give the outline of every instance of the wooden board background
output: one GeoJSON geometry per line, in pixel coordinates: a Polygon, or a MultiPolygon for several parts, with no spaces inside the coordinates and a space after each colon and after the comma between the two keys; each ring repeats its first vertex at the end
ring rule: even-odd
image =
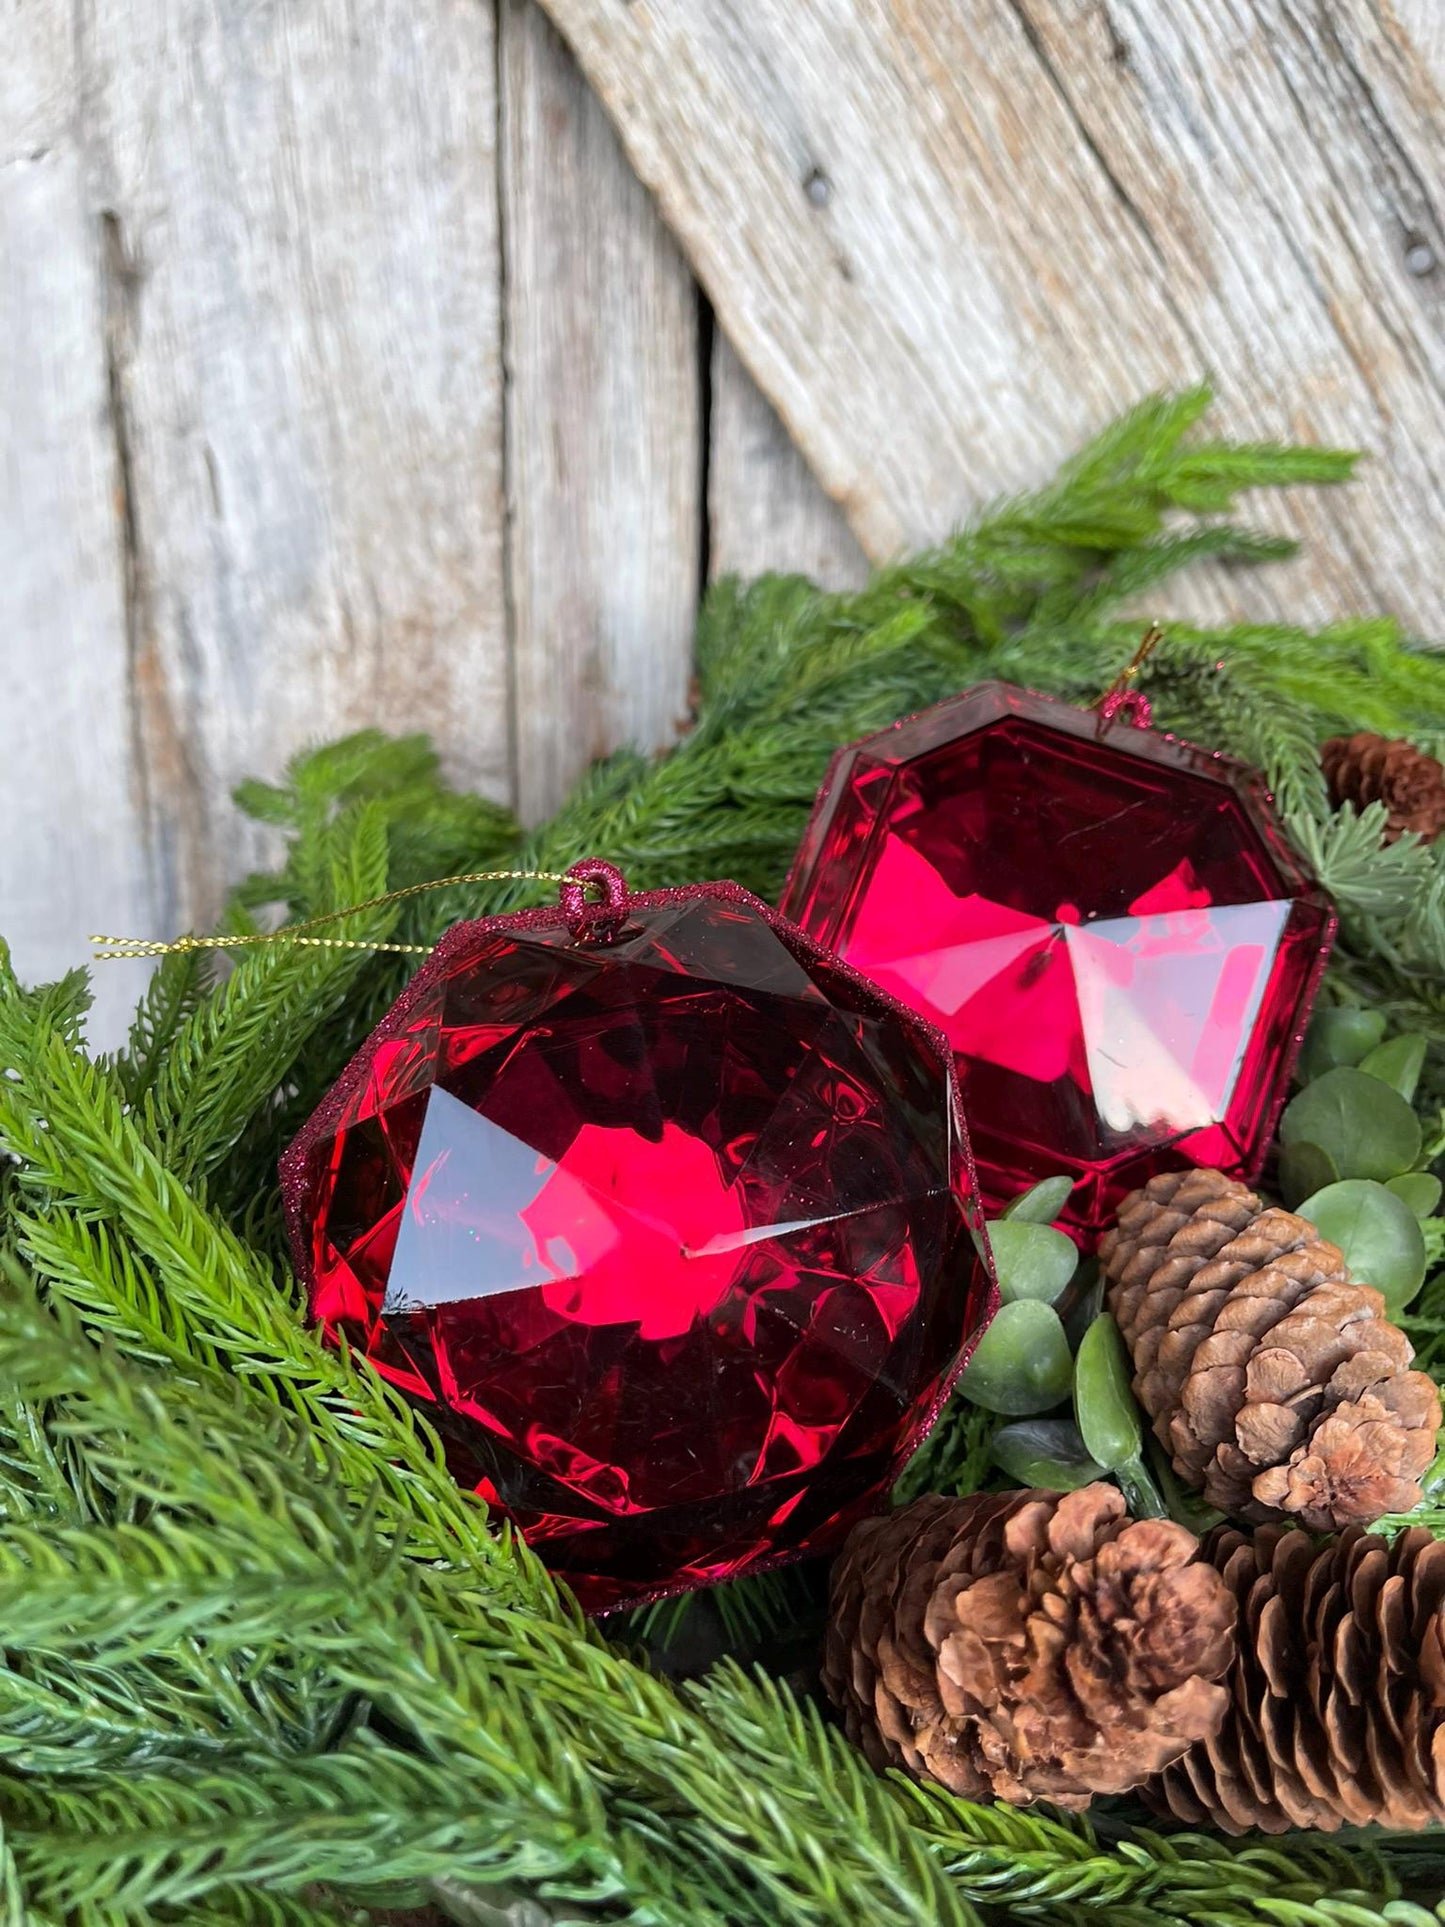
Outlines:
{"type": "MultiPolygon", "coordinates": [[[[1074,442],[1148,387],[1215,374],[1223,428],[1356,443],[1377,458],[1348,500],[1308,495],[1269,509],[1311,546],[1289,570],[1202,580],[1170,598],[1176,610],[1322,616],[1376,606],[1442,630],[1436,533],[1445,507],[1445,235],[1438,195],[1445,142],[1445,17],[1434,0],[545,0],[425,0],[0,1],[0,668],[8,749],[0,774],[0,926],[32,976],[81,960],[90,928],[163,933],[211,918],[227,881],[265,852],[228,802],[240,775],[277,773],[298,746],[364,723],[433,731],[453,773],[542,816],[591,757],[619,741],[666,744],[686,703],[689,634],[704,575],[789,566],[844,584],[903,544],[939,538],[995,491],[1041,479],[1074,442]]],[[[120,966],[101,975],[96,1038],[109,1041],[138,986],[120,966]]]]}

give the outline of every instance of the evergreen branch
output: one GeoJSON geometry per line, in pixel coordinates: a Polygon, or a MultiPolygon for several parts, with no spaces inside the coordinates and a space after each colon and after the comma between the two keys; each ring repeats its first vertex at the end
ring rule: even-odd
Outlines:
{"type": "Polygon", "coordinates": [[[193,1771],[198,1763],[231,1757],[286,1756],[323,1750],[346,1727],[350,1710],[339,1691],[312,1667],[273,1647],[225,1655],[192,1642],[141,1662],[91,1664],[54,1654],[14,1653],[0,1672],[0,1760],[13,1771],[62,1779],[111,1770],[152,1771],[172,1762],[193,1771]],[[257,1669],[260,1652],[266,1657],[264,1674],[257,1669]]]}
{"type": "Polygon", "coordinates": [[[15,1858],[8,1828],[0,1816],[0,1927],[58,1927],[51,1916],[32,1906],[27,1896],[15,1858]]]}
{"type": "MultiPolygon", "coordinates": [[[[253,1886],[227,1888],[223,1885],[211,1892],[200,1906],[174,1910],[168,1917],[180,1927],[366,1927],[366,1916],[358,1910],[327,1907],[289,1895],[277,1894],[253,1886]]],[[[154,1918],[148,1912],[140,1918],[147,1920],[154,1918]]]]}
{"type": "Polygon", "coordinates": [[[180,1035],[194,1023],[209,989],[201,952],[183,951],[161,958],[143,993],[129,1033],[127,1048],[108,1061],[128,1104],[137,1109],[147,1103],[162,1070],[176,1048],[180,1035]]]}
{"type": "Polygon", "coordinates": [[[26,1250],[50,1284],[140,1357],[189,1372],[227,1370],[272,1400],[305,1415],[355,1492],[368,1494],[381,1478],[387,1522],[415,1557],[488,1573],[495,1585],[543,1610],[556,1595],[537,1562],[487,1531],[485,1509],[458,1489],[445,1468],[439,1444],[412,1409],[381,1378],[328,1346],[299,1322],[269,1267],[187,1192],[151,1148],[104,1072],[25,1014],[24,999],[0,996],[0,1054],[18,1074],[0,1082],[0,1143],[22,1162],[21,1185],[44,1209],[20,1221],[26,1250]]]}
{"type": "MultiPolygon", "coordinates": [[[[750,1774],[738,1774],[672,1692],[571,1629],[505,1611],[481,1596],[465,1607],[471,1616],[450,1632],[431,1609],[459,1607],[436,1575],[416,1570],[411,1588],[385,1585],[388,1565],[369,1566],[354,1528],[326,1500],[308,1464],[261,1435],[242,1449],[224,1444],[227,1409],[203,1385],[185,1393],[206,1419],[199,1436],[103,1358],[84,1363],[21,1303],[0,1320],[0,1367],[32,1397],[69,1393],[77,1408],[62,1423],[92,1444],[103,1466],[160,1506],[198,1511],[223,1548],[250,1540],[257,1572],[313,1579],[308,1554],[330,1555],[338,1585],[305,1601],[310,1620],[287,1626],[293,1599],[277,1599],[273,1615],[230,1584],[230,1560],[178,1559],[199,1541],[153,1522],[149,1534],[69,1533],[47,1551],[30,1532],[0,1538],[0,1630],[8,1631],[11,1567],[74,1578],[69,1616],[47,1617],[50,1589],[37,1586],[36,1645],[45,1650],[58,1636],[120,1664],[147,1634],[205,1631],[207,1644],[224,1648],[234,1638],[281,1646],[301,1631],[309,1660],[321,1659],[345,1691],[377,1707],[394,1729],[414,1731],[427,1754],[445,1760],[455,1781],[498,1798],[498,1772],[523,1776],[513,1795],[551,1788],[549,1810],[576,1815],[581,1797],[573,1780],[596,1762],[597,1709],[609,1706],[608,1748],[621,1743],[614,1772],[631,1767],[660,1809],[678,1813],[681,1864],[712,1858],[715,1880],[769,1892],[768,1916],[812,1889],[844,1918],[880,1880],[877,1858],[857,1852],[846,1813],[827,1855],[809,1863],[799,1823],[817,1802],[806,1782],[788,1796],[758,1789],[750,1774]],[[723,1851],[689,1813],[715,1818],[722,1801],[744,1843],[723,1851]],[[209,1619],[195,1620],[213,1581],[209,1619]],[[314,1621],[333,1612],[337,1626],[326,1633],[314,1621]],[[528,1692],[533,1683],[553,1686],[547,1696],[528,1692]]],[[[929,1861],[915,1853],[905,1875],[893,1867],[886,1888],[906,1905],[914,1887],[920,1896],[900,1918],[967,1922],[929,1861]]],[[[309,1878],[333,1881],[330,1863],[311,1864],[309,1878]]],[[[108,1862],[124,1860],[125,1842],[108,1839],[108,1862]]],[[[88,1889],[69,1900],[125,1899],[88,1889]]],[[[633,1866],[629,1890],[640,1891],[643,1875],[633,1866]]],[[[166,1901],[188,1897],[162,1887],[166,1901]]]]}
{"type": "Polygon", "coordinates": [[[955,1394],[949,1401],[925,1441],[906,1466],[894,1492],[894,1503],[903,1504],[925,1492],[936,1491],[964,1496],[979,1490],[990,1473],[990,1443],[1001,1422],[999,1418],[955,1394]]]}
{"type": "Polygon", "coordinates": [[[1138,1927],[1170,1922],[1186,1927],[1259,1927],[1266,1922],[1289,1919],[1299,1927],[1339,1927],[1347,1919],[1367,1927],[1410,1918],[1400,1899],[1400,1884],[1383,1859],[1371,1850],[1349,1854],[1315,1839],[1292,1840],[1290,1849],[1236,1844],[1217,1837],[1187,1834],[1164,1835],[1139,1827],[1107,1843],[1084,1816],[1059,1817],[1044,1811],[972,1804],[942,1789],[891,1774],[890,1783],[912,1820],[943,1857],[952,1875],[984,1906],[1007,1908],[1007,1918],[1076,1927],[1095,1921],[1138,1927]],[[1340,1904],[1358,1911],[1349,1916],[1331,1911],[1340,1904]]]}
{"type": "Polygon", "coordinates": [[[488,1888],[508,1879],[554,1891],[587,1907],[637,1895],[614,1918],[682,1927],[716,1927],[721,1918],[708,1906],[666,1891],[638,1853],[620,1863],[610,1851],[595,1794],[580,1773],[559,1789],[567,1804],[537,1800],[538,1760],[529,1752],[508,1762],[496,1753],[494,1782],[480,1800],[475,1780],[460,1780],[452,1766],[366,1743],[364,1737],[330,1753],[282,1766],[261,1762],[225,1773],[104,1777],[37,1800],[29,1784],[0,1782],[5,1809],[20,1818],[11,1836],[21,1877],[43,1905],[65,1914],[82,1905],[150,1914],[156,1909],[195,1905],[237,1889],[302,1897],[319,1885],[360,1905],[418,1905],[438,1877],[488,1888]]]}
{"type": "MultiPolygon", "coordinates": [[[[202,1178],[229,1153],[253,1115],[268,1099],[317,1024],[341,1006],[370,960],[365,951],[280,945],[245,949],[230,976],[174,1029],[165,1052],[149,1066],[145,1115],[155,1149],[182,1182],[202,1178]]],[[[387,823],[378,805],[361,805],[329,838],[325,910],[373,899],[387,889],[387,823]]],[[[335,928],[337,937],[385,940],[395,924],[395,912],[384,908],[341,920],[335,928]]]]}
{"type": "Polygon", "coordinates": [[[190,1533],[164,1519],[154,1526],[76,1529],[45,1533],[16,1528],[0,1533],[0,1643],[15,1650],[36,1644],[54,1655],[82,1651],[94,1664],[111,1665],[194,1638],[204,1638],[211,1653],[253,1649],[275,1635],[277,1626],[312,1637],[323,1650],[327,1625],[346,1609],[346,1588],[358,1582],[354,1568],[341,1581],[334,1557],[270,1540],[264,1558],[242,1538],[229,1539],[215,1527],[190,1533]]]}

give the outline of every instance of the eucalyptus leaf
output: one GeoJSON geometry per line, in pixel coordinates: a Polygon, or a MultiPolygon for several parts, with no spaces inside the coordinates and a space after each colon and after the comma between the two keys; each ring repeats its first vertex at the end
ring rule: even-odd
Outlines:
{"type": "Polygon", "coordinates": [[[1141,1457],[1137,1456],[1114,1468],[1114,1476],[1124,1495],[1130,1513],[1136,1519],[1169,1517],[1169,1509],[1159,1487],[1141,1457]]]}
{"type": "Polygon", "coordinates": [[[1066,1332],[1071,1348],[1075,1353],[1087,1329],[1104,1307],[1105,1281],[1096,1259],[1090,1258],[1083,1261],[1075,1279],[1071,1294],[1072,1302],[1064,1316],[1066,1332]]]}
{"type": "Polygon", "coordinates": [[[1069,1237],[1046,1224],[1023,1219],[1002,1219],[989,1224],[988,1233],[995,1260],[1001,1298],[1005,1303],[1030,1298],[1051,1305],[1059,1298],[1072,1279],[1078,1263],[1078,1251],[1069,1237]]]}
{"type": "Polygon", "coordinates": [[[1336,1067],[1357,1065],[1384,1037],[1386,1020],[1382,1011],[1349,1006],[1318,1008],[1310,1022],[1299,1058],[1298,1069],[1301,1079],[1307,1082],[1336,1067]]]}
{"type": "Polygon", "coordinates": [[[1402,1199],[1418,1219],[1430,1218],[1436,1211],[1442,1196],[1442,1181],[1430,1172],[1408,1172],[1388,1180],[1386,1188],[1402,1199]]]}
{"type": "Polygon", "coordinates": [[[1036,1299],[1024,1298],[1002,1305],[982,1336],[958,1383],[963,1396],[981,1408],[1008,1416],[1027,1416],[1048,1410],[1069,1396],[1074,1367],[1058,1312],[1036,1299]]]}
{"type": "Polygon", "coordinates": [[[1421,1480],[1422,1493],[1424,1501],[1438,1500],[1445,1488],[1445,1446],[1442,1446],[1421,1480]]]}
{"type": "Polygon", "coordinates": [[[1145,1439],[1145,1459],[1164,1501],[1168,1516],[1185,1525],[1199,1537],[1224,1522],[1224,1514],[1206,1503],[1201,1495],[1183,1484],[1174,1469],[1168,1451],[1152,1430],[1145,1439]]]}
{"type": "Polygon", "coordinates": [[[1392,1085],[1408,1103],[1414,1098],[1426,1056],[1429,1040],[1417,1033],[1403,1033],[1375,1047],[1360,1061],[1359,1070],[1392,1085]]]}
{"type": "Polygon", "coordinates": [[[1384,1180],[1409,1170],[1419,1157],[1422,1141],[1421,1124],[1409,1103],[1390,1085],[1360,1069],[1343,1066],[1327,1071],[1292,1098],[1281,1119],[1280,1136],[1286,1146],[1307,1140],[1327,1153],[1342,1178],[1384,1180]]]}
{"type": "Polygon", "coordinates": [[[1278,1163],[1278,1182],[1283,1201],[1294,1210],[1304,1198],[1338,1180],[1340,1174],[1331,1157],[1316,1144],[1303,1140],[1281,1147],[1278,1163]]]}
{"type": "Polygon", "coordinates": [[[1018,1220],[1050,1225],[1059,1217],[1076,1186],[1075,1179],[1060,1175],[1044,1179],[1016,1197],[1005,1208],[1002,1215],[1004,1220],[1018,1220]]]}
{"type": "Polygon", "coordinates": [[[1330,1185],[1300,1204],[1300,1214],[1314,1224],[1321,1236],[1339,1247],[1354,1278],[1381,1291],[1391,1314],[1403,1311],[1423,1283],[1426,1267],[1426,1249],[1419,1221],[1409,1204],[1383,1184],[1355,1179],[1330,1185]]]}
{"type": "Polygon", "coordinates": [[[1080,1343],[1075,1366],[1075,1411],[1080,1432],[1089,1454],[1110,1471],[1135,1462],[1142,1450],[1143,1422],[1132,1390],[1130,1361],[1113,1315],[1103,1312],[1092,1322],[1080,1343]]]}
{"type": "Polygon", "coordinates": [[[1065,1419],[1025,1419],[1003,1427],[992,1437],[990,1448],[995,1465],[1022,1486],[1036,1486],[1059,1491],[1071,1491],[1104,1477],[1104,1469],[1089,1455],[1075,1422],[1065,1419]]]}

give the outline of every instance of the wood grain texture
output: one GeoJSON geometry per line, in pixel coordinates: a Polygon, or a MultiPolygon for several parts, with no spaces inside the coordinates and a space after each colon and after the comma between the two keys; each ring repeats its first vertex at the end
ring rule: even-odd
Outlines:
{"type": "Polygon", "coordinates": [[[115,425],[130,553],[131,686],[162,929],[212,918],[223,883],[264,847],[228,804],[229,787],[247,772],[277,773],[297,747],[363,725],[432,729],[456,772],[502,794],[509,784],[501,497],[501,369],[495,151],[495,52],[490,13],[466,0],[382,0],[357,16],[327,0],[206,7],[170,0],[131,10],[81,0],[77,33],[93,218],[103,234],[114,323],[115,425]]]}
{"type": "Polygon", "coordinates": [[[869,564],[840,509],[823,492],[772,408],[721,333],[715,339],[711,363],[711,403],[708,470],[709,572],[713,579],[730,574],[752,576],[767,571],[804,574],[826,587],[840,589],[856,586],[866,578],[869,564]]]}
{"type": "Polygon", "coordinates": [[[501,13],[502,183],[506,246],[507,464],[518,806],[528,822],[550,814],[588,763],[623,742],[653,750],[672,740],[685,707],[700,555],[701,478],[697,297],[691,274],[623,155],[606,116],[547,20],[529,0],[504,0],[501,13]]]}
{"type": "Polygon", "coordinates": [[[1423,629],[1443,626],[1434,533],[1445,507],[1445,249],[1431,192],[1445,131],[1439,35],[1421,30],[1422,0],[1401,11],[1382,0],[1108,0],[666,0],[546,0],[688,252],[734,345],[872,556],[938,537],[989,494],[1043,478],[1066,448],[1146,389],[1216,375],[1221,430],[1354,443],[1378,457],[1349,498],[1307,497],[1269,511],[1312,545],[1303,563],[1239,584],[1215,578],[1175,597],[1173,606],[1318,616],[1387,605],[1423,629]]]}
{"type": "MultiPolygon", "coordinates": [[[[0,899],[4,933],[23,976],[44,982],[84,959],[90,930],[146,928],[156,906],[139,812],[125,620],[124,547],[107,371],[107,325],[102,235],[88,216],[84,158],[74,133],[80,101],[68,18],[11,1],[0,14],[0,272],[0,687],[4,688],[5,752],[1,775],[0,899]]],[[[135,987],[119,973],[98,978],[93,1031],[108,1038],[119,1035],[135,987]]]]}
{"type": "Polygon", "coordinates": [[[1421,56],[1430,70],[1438,75],[1445,67],[1445,11],[1439,4],[1439,0],[1393,0],[1392,13],[1397,30],[1403,33],[1421,56]]]}

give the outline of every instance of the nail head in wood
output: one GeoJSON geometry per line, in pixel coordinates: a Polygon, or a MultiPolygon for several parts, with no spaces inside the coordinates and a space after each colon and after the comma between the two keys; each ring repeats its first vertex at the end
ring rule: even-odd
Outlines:
{"type": "Polygon", "coordinates": [[[1433,272],[1438,264],[1438,257],[1434,248],[1424,237],[1417,234],[1407,237],[1404,259],[1406,270],[1413,276],[1422,277],[1433,272]]]}

